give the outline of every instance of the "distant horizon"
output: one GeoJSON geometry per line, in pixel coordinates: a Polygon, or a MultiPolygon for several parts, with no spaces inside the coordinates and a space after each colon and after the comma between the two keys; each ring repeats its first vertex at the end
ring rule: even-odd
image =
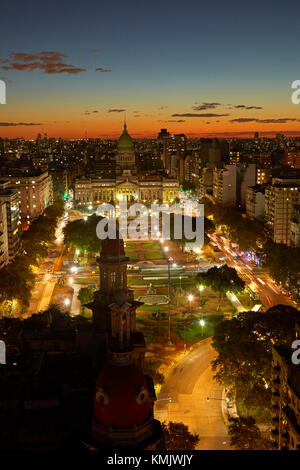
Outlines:
{"type": "MultiPolygon", "coordinates": [[[[130,136],[135,140],[156,140],[161,129],[166,129],[172,135],[184,134],[189,139],[212,138],[219,138],[228,139],[232,138],[237,139],[254,139],[255,132],[259,133],[259,138],[276,138],[276,135],[281,134],[285,137],[289,137],[293,138],[300,137],[300,131],[264,131],[266,132],[251,131],[243,133],[200,133],[197,135],[182,131],[183,132],[174,132],[167,128],[161,128],[155,133],[143,136],[130,132],[130,128],[127,126],[130,136]]],[[[40,133],[43,140],[45,134],[47,134],[47,138],[59,139],[60,138],[64,140],[80,140],[97,139],[117,141],[121,135],[122,129],[118,135],[115,133],[110,136],[101,134],[81,136],[74,136],[52,135],[48,134],[46,130],[44,131],[38,132],[31,136],[25,136],[19,135],[11,136],[0,134],[0,138],[12,140],[22,139],[27,140],[35,140],[40,133]]]]}

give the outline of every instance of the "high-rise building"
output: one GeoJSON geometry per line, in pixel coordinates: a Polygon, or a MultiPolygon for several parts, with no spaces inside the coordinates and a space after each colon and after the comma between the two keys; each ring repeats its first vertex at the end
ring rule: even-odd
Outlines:
{"type": "Polygon", "coordinates": [[[248,217],[252,220],[258,220],[262,222],[264,221],[265,199],[265,185],[255,185],[247,188],[246,205],[246,212],[248,217]]]}
{"type": "Polygon", "coordinates": [[[6,265],[7,265],[9,261],[8,240],[7,222],[7,218],[6,203],[0,201],[0,269],[1,269],[6,265]]]}
{"type": "Polygon", "coordinates": [[[262,184],[269,183],[271,180],[271,168],[268,168],[261,166],[257,167],[256,168],[256,184],[260,185],[262,184]]]}
{"type": "Polygon", "coordinates": [[[273,178],[272,183],[266,187],[265,196],[265,225],[268,236],[270,236],[275,243],[281,243],[289,245],[290,243],[290,237],[291,221],[293,213],[293,207],[300,202],[300,179],[295,179],[273,178]]]}
{"type": "Polygon", "coordinates": [[[216,168],[213,172],[213,200],[215,204],[218,204],[224,207],[231,207],[235,206],[236,202],[237,178],[237,167],[234,165],[226,165],[222,168],[216,168]]]}
{"type": "Polygon", "coordinates": [[[293,206],[293,210],[290,223],[290,246],[296,247],[300,247],[300,204],[296,204],[293,206]]]}
{"type": "MultiPolygon", "coordinates": [[[[300,371],[299,366],[293,364],[291,360],[291,347],[283,346],[272,347],[272,383],[272,412],[273,416],[272,421],[274,427],[272,431],[272,437],[278,450],[300,450],[300,371]]],[[[300,325],[296,324],[296,337],[300,338],[300,325]]]]}
{"type": "Polygon", "coordinates": [[[19,251],[20,247],[20,228],[21,220],[19,206],[19,196],[18,191],[9,189],[9,182],[0,181],[0,202],[6,204],[6,208],[7,230],[8,243],[9,261],[11,262],[19,251]]]}
{"type": "Polygon", "coordinates": [[[246,204],[246,199],[247,191],[248,187],[255,185],[256,181],[256,164],[241,164],[237,166],[237,202],[243,206],[246,204]]]}
{"type": "Polygon", "coordinates": [[[291,151],[286,151],[284,152],[283,163],[284,165],[289,166],[292,168],[300,169],[300,151],[298,150],[295,150],[291,151]]]}
{"type": "Polygon", "coordinates": [[[175,175],[176,171],[180,164],[180,159],[185,158],[187,141],[185,134],[171,134],[165,129],[161,129],[161,131],[158,135],[157,142],[158,142],[159,150],[162,154],[162,158],[166,172],[172,175],[175,175]]]}
{"type": "Polygon", "coordinates": [[[43,213],[46,208],[53,203],[53,194],[52,179],[47,172],[49,171],[13,169],[9,171],[6,170],[5,174],[1,174],[2,179],[9,182],[8,189],[18,191],[21,220],[21,226],[23,230],[27,230],[33,220],[43,213]]]}

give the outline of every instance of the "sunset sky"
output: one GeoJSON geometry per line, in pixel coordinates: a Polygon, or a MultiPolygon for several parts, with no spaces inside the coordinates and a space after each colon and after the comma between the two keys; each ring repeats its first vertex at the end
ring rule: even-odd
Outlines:
{"type": "Polygon", "coordinates": [[[0,137],[35,137],[39,131],[54,137],[91,137],[116,138],[121,134],[125,112],[130,134],[136,138],[156,136],[160,129],[166,127],[170,132],[183,133],[190,137],[218,135],[231,136],[252,135],[255,130],[267,136],[281,131],[289,135],[300,135],[300,106],[291,103],[291,83],[300,78],[300,7],[298,1],[226,1],[128,0],[75,2],[70,0],[50,1],[6,1],[1,7],[0,53],[0,78],[7,83],[7,104],[0,106],[0,137]]]}

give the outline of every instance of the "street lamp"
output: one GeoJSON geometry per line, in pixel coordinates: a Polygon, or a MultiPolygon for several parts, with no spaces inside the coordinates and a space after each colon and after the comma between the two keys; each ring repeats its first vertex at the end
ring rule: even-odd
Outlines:
{"type": "Polygon", "coordinates": [[[191,310],[191,303],[193,300],[193,295],[190,294],[188,297],[189,305],[190,315],[192,313],[191,310]]]}
{"type": "Polygon", "coordinates": [[[199,322],[202,328],[202,337],[203,335],[203,331],[205,323],[206,322],[202,319],[200,319],[200,322],[199,322]]]}
{"type": "Polygon", "coordinates": [[[210,400],[227,401],[225,402],[228,403],[230,402],[230,400],[227,396],[224,400],[223,398],[207,397],[206,399],[207,402],[210,402],[210,400]]]}
{"type": "MultiPolygon", "coordinates": [[[[170,307],[170,300],[171,282],[170,261],[172,261],[172,258],[168,258],[167,260],[168,264],[168,345],[172,345],[171,338],[171,326],[170,307]]],[[[168,251],[168,247],[165,247],[165,251],[167,252],[168,251]]]]}
{"type": "Polygon", "coordinates": [[[70,299],[66,298],[64,301],[64,305],[67,306],[71,305],[70,304],[70,299]]]}

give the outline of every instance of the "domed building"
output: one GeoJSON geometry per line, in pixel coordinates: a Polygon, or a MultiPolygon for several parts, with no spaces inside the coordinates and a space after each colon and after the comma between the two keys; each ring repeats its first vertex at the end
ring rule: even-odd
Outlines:
{"type": "Polygon", "coordinates": [[[127,125],[125,121],[123,132],[119,139],[117,146],[118,151],[133,150],[134,152],[134,144],[132,139],[127,130],[127,125]]]}
{"type": "Polygon", "coordinates": [[[136,161],[133,141],[129,134],[128,134],[126,122],[125,121],[123,132],[119,139],[117,146],[116,163],[116,175],[122,175],[125,169],[127,175],[136,174],[137,172],[136,165],[136,161]]]}
{"type": "Polygon", "coordinates": [[[126,123],[124,123],[123,131],[118,141],[115,158],[115,177],[98,177],[94,174],[87,177],[83,177],[75,180],[75,192],[74,196],[75,204],[80,209],[87,206],[127,200],[129,202],[139,202],[148,205],[154,202],[161,203],[172,203],[179,194],[179,183],[177,178],[172,178],[166,174],[147,175],[136,156],[134,142],[128,132],[126,123]]]}

